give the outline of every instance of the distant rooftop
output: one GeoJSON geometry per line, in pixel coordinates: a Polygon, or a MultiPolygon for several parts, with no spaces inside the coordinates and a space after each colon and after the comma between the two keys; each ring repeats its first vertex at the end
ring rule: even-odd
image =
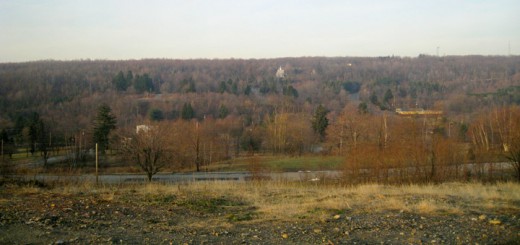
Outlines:
{"type": "Polygon", "coordinates": [[[285,77],[285,73],[284,69],[282,69],[281,65],[277,71],[275,76],[278,78],[283,78],[285,77]]]}
{"type": "Polygon", "coordinates": [[[433,110],[416,109],[412,110],[403,110],[397,107],[396,112],[398,115],[407,116],[419,115],[432,116],[439,116],[443,114],[443,111],[433,110]]]}

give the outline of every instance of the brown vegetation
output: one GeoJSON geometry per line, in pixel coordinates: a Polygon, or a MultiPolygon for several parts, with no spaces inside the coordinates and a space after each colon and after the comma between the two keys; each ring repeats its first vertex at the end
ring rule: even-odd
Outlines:
{"type": "Polygon", "coordinates": [[[469,133],[477,155],[481,155],[484,157],[489,157],[489,155],[498,154],[505,156],[512,165],[515,170],[517,176],[517,180],[520,181],[520,107],[516,106],[512,106],[510,107],[503,107],[495,108],[492,110],[481,112],[470,128],[469,133]]]}
{"type": "MultiPolygon", "coordinates": [[[[519,57],[484,57],[476,56],[454,57],[437,57],[422,56],[415,58],[384,57],[372,58],[293,58],[258,60],[174,60],[39,62],[0,65],[0,125],[5,152],[11,157],[23,151],[35,157],[42,155],[44,162],[56,156],[64,156],[70,170],[80,168],[92,159],[94,144],[100,143],[93,125],[99,104],[106,104],[117,120],[116,127],[127,134],[119,135],[131,139],[136,125],[164,124],[172,157],[165,169],[174,171],[177,167],[202,171],[211,164],[243,156],[247,153],[298,156],[309,154],[333,154],[345,157],[345,177],[354,183],[370,181],[387,182],[438,182],[465,178],[479,173],[467,163],[485,163],[509,160],[513,163],[520,179],[516,132],[520,98],[519,57]],[[45,134],[35,137],[34,126],[40,117],[46,122],[45,134]],[[398,108],[407,111],[426,111],[434,114],[415,113],[408,117],[401,117],[394,112],[398,108]],[[319,108],[325,115],[317,128],[315,115],[319,108]],[[285,71],[284,77],[276,77],[276,71],[281,66],[285,71]]],[[[501,179],[503,175],[488,167],[481,179],[501,179]]],[[[122,139],[112,137],[113,146],[107,154],[119,153],[114,148],[125,149],[122,139]]]]}
{"type": "Polygon", "coordinates": [[[204,182],[175,185],[151,184],[141,185],[96,186],[89,183],[49,183],[40,187],[35,184],[3,183],[0,192],[0,243],[56,242],[87,243],[183,243],[187,242],[198,243],[320,243],[324,241],[331,243],[377,243],[389,241],[400,243],[477,243],[513,242],[518,240],[519,219],[515,216],[520,210],[520,187],[518,183],[499,183],[492,185],[477,183],[447,183],[439,185],[411,185],[393,186],[373,184],[350,186],[256,181],[247,183],[225,182],[204,182]]]}

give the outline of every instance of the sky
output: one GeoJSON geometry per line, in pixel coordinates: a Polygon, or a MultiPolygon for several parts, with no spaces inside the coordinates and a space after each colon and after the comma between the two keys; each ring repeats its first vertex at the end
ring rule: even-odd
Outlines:
{"type": "Polygon", "coordinates": [[[0,62],[19,62],[50,59],[59,60],[104,59],[112,60],[154,58],[188,59],[211,58],[264,58],[318,56],[405,56],[414,57],[420,54],[438,55],[520,55],[520,1],[516,0],[330,0],[162,0],[120,0],[0,0],[0,62]]]}

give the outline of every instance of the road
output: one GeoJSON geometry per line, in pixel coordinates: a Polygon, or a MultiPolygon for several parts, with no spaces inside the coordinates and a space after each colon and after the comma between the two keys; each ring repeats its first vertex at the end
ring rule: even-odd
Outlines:
{"type": "MultiPolygon", "coordinates": [[[[166,174],[164,173],[153,175],[153,182],[170,183],[195,182],[198,181],[246,181],[252,179],[252,174],[248,172],[193,172],[189,173],[180,173],[166,174]]],[[[302,171],[298,172],[265,173],[260,176],[265,179],[276,180],[299,181],[317,181],[324,178],[335,178],[340,176],[341,172],[339,171],[302,171]]],[[[39,175],[27,176],[17,176],[29,180],[33,179],[45,182],[46,181],[62,181],[85,182],[95,182],[95,175],[39,175]]],[[[99,175],[99,182],[106,184],[114,184],[140,182],[147,182],[147,177],[143,174],[109,174],[107,175],[99,175]]]]}
{"type": "MultiPolygon", "coordinates": [[[[199,181],[239,181],[243,182],[252,179],[253,175],[249,172],[192,172],[188,173],[161,173],[153,176],[153,182],[170,183],[196,182],[199,181]]],[[[328,170],[330,171],[309,171],[287,172],[274,172],[266,173],[259,175],[263,179],[273,180],[300,181],[317,181],[325,179],[337,179],[344,173],[341,171],[328,170]]],[[[16,176],[27,180],[52,181],[90,182],[95,182],[96,178],[92,173],[87,175],[31,175],[16,176]]],[[[146,182],[147,178],[145,174],[106,174],[104,175],[99,175],[99,182],[106,184],[135,183],[142,182],[146,182]]],[[[473,174],[477,174],[478,171],[488,172],[490,167],[493,166],[494,171],[500,170],[502,171],[511,169],[511,164],[504,162],[502,163],[468,164],[464,164],[464,171],[469,171],[473,174]]],[[[394,174],[398,169],[389,169],[389,174],[394,174]]],[[[369,171],[369,169],[361,169],[360,172],[369,171]]],[[[408,171],[413,172],[415,168],[409,168],[408,171]]]]}

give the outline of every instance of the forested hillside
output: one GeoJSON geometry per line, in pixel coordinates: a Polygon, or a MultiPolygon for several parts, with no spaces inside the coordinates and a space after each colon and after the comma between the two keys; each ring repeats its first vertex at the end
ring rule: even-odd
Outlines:
{"type": "Polygon", "coordinates": [[[191,103],[197,118],[201,119],[205,116],[219,117],[222,112],[221,107],[226,107],[228,114],[239,116],[260,113],[270,113],[283,106],[290,111],[311,111],[320,103],[330,110],[338,112],[350,101],[377,104],[384,109],[421,107],[425,109],[436,108],[455,114],[473,112],[483,106],[519,103],[520,69],[520,57],[483,57],[479,56],[449,57],[421,56],[417,58],[382,57],[378,58],[292,58],[257,60],[141,60],[119,61],[43,61],[24,63],[0,64],[0,104],[2,127],[12,126],[20,115],[35,112],[58,123],[71,123],[80,127],[88,126],[100,102],[110,105],[122,123],[134,123],[148,117],[153,110],[161,110],[164,117],[168,119],[179,118],[184,103],[191,103]],[[284,71],[283,77],[274,76],[280,66],[284,71]]]}
{"type": "MultiPolygon", "coordinates": [[[[116,119],[117,129],[135,129],[136,125],[157,121],[174,121],[188,136],[179,140],[191,141],[190,136],[199,135],[199,123],[205,131],[205,142],[215,141],[211,147],[221,147],[219,156],[207,161],[229,157],[244,150],[258,150],[280,153],[299,154],[316,151],[318,146],[330,152],[341,152],[342,139],[335,141],[344,132],[334,126],[343,120],[360,116],[376,118],[370,121],[381,121],[381,115],[393,115],[396,109],[409,110],[421,109],[442,111],[443,122],[448,124],[451,138],[451,126],[465,127],[460,136],[463,141],[470,141],[471,123],[478,113],[500,107],[520,104],[520,57],[470,56],[440,57],[422,55],[416,58],[385,57],[365,58],[331,58],[313,57],[305,58],[202,60],[165,60],[161,59],[117,61],[92,60],[70,61],[44,61],[0,64],[0,126],[4,139],[12,145],[36,145],[37,122],[43,121],[55,144],[67,145],[78,141],[80,133],[91,135],[95,118],[101,105],[108,105],[116,119]],[[186,125],[195,122],[198,127],[186,125]]],[[[84,145],[92,144],[92,136],[86,139],[84,145]]],[[[431,127],[441,127],[438,122],[431,127]]]]}

